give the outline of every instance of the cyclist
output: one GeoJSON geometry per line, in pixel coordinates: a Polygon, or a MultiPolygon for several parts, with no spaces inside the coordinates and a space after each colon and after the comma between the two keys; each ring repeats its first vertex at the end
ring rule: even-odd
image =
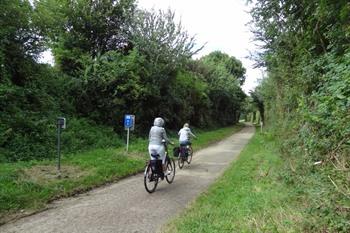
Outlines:
{"type": "Polygon", "coordinates": [[[170,142],[168,143],[173,144],[168,138],[165,129],[163,128],[164,124],[164,120],[160,117],[156,117],[158,118],[155,118],[154,123],[150,130],[149,135],[149,144],[148,148],[151,159],[151,160],[155,160],[159,159],[162,160],[162,164],[163,170],[164,175],[168,175],[172,172],[166,171],[166,167],[165,160],[166,159],[165,152],[165,145],[163,144],[163,140],[165,140],[165,142],[170,142]],[[158,158],[153,155],[159,155],[159,158],[158,158]]]}
{"type": "Polygon", "coordinates": [[[190,139],[191,137],[196,138],[197,138],[191,131],[191,130],[188,123],[185,123],[182,129],[180,129],[179,133],[178,131],[179,139],[180,146],[191,146],[191,142],[190,139]]]}

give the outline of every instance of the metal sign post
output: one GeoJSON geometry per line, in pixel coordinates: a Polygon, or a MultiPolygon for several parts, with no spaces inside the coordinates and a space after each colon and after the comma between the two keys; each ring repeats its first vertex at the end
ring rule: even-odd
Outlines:
{"type": "Polygon", "coordinates": [[[135,120],[135,115],[125,115],[124,118],[124,127],[126,131],[127,129],[127,141],[126,150],[128,153],[129,144],[130,130],[134,130],[135,120]]]}
{"type": "Polygon", "coordinates": [[[66,127],[66,119],[62,117],[58,117],[57,120],[57,161],[57,168],[59,173],[61,173],[61,154],[60,145],[61,129],[65,129],[66,127]]]}
{"type": "Polygon", "coordinates": [[[128,128],[127,131],[127,141],[126,150],[128,153],[129,142],[130,128],[128,128]]]}
{"type": "Polygon", "coordinates": [[[61,169],[60,162],[60,138],[61,132],[61,128],[58,124],[57,129],[57,161],[58,159],[57,164],[57,168],[60,174],[60,167],[61,169]]]}

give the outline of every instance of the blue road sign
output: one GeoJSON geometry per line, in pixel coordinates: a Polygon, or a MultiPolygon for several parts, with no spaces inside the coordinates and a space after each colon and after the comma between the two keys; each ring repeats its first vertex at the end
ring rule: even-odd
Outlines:
{"type": "Polygon", "coordinates": [[[134,122],[135,116],[133,115],[125,115],[124,118],[124,128],[126,129],[130,129],[134,127],[134,122]]]}

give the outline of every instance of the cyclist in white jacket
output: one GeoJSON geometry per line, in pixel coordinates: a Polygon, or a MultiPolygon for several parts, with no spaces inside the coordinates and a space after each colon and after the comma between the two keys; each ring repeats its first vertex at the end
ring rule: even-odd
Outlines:
{"type": "Polygon", "coordinates": [[[196,136],[192,133],[188,123],[185,123],[183,127],[178,133],[179,137],[179,141],[180,145],[184,146],[189,145],[191,145],[191,140],[190,142],[191,137],[196,138],[196,136]]]}

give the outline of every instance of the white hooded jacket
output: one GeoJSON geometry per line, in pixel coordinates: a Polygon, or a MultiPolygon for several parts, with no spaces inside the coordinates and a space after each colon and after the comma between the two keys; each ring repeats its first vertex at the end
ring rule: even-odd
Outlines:
{"type": "Polygon", "coordinates": [[[179,141],[182,142],[191,140],[190,139],[190,137],[196,137],[191,131],[189,127],[183,127],[178,133],[179,137],[179,141]]]}

